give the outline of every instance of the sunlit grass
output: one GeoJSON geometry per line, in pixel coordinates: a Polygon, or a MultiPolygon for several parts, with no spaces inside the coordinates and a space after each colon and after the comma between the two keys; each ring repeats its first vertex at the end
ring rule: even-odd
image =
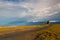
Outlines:
{"type": "Polygon", "coordinates": [[[4,39],[4,37],[8,37],[8,39],[19,40],[60,40],[60,24],[43,24],[45,25],[40,25],[28,26],[2,26],[4,27],[0,26],[0,38],[4,39]],[[20,35],[13,38],[9,38],[9,37],[11,34],[9,33],[14,33],[12,34],[17,33],[19,33],[23,31],[26,31],[39,29],[39,28],[41,29],[29,35],[25,35],[25,38],[24,36],[20,36],[20,35]],[[20,37],[21,37],[21,38],[20,39],[20,37]]]}
{"type": "Polygon", "coordinates": [[[34,40],[60,40],[60,24],[55,24],[51,25],[49,28],[42,30],[38,31],[33,34],[34,37],[35,35],[34,40]]]}

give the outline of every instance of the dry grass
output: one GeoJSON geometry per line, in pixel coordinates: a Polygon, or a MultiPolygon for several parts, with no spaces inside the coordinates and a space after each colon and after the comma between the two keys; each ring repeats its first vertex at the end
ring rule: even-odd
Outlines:
{"type": "Polygon", "coordinates": [[[49,26],[51,27],[43,30],[38,31],[32,35],[34,36],[33,39],[34,40],[60,40],[60,24],[55,24],[51,26],[49,26]]]}
{"type": "Polygon", "coordinates": [[[43,28],[39,25],[38,27],[36,26],[0,26],[0,35],[11,33],[16,32],[18,32],[30,30],[39,28],[43,28]]]}
{"type": "Polygon", "coordinates": [[[0,27],[0,35],[2,35],[3,35],[3,37],[1,36],[0,37],[1,38],[3,39],[0,39],[1,40],[60,40],[60,24],[54,24],[50,26],[51,25],[45,24],[43,25],[31,26],[8,26],[0,27]],[[42,29],[33,33],[29,33],[24,35],[25,34],[21,35],[16,36],[15,34],[16,37],[12,36],[14,37],[9,37],[11,34],[9,33],[19,33],[19,34],[21,33],[19,32],[32,30],[35,29],[33,30],[37,29],[40,28],[42,29]],[[49,27],[44,29],[43,30],[44,27],[49,27]],[[8,39],[4,38],[4,37],[8,37],[7,38],[8,39]],[[8,36],[6,35],[4,34],[8,34],[8,36]]]}

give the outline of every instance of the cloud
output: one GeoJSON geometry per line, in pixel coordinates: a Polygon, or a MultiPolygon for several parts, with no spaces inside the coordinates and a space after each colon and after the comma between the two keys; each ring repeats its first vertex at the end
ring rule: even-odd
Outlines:
{"type": "Polygon", "coordinates": [[[7,0],[4,1],[4,0],[3,1],[0,1],[0,9],[1,9],[0,14],[2,16],[7,18],[12,18],[13,16],[14,18],[17,17],[17,18],[25,18],[27,22],[28,21],[28,22],[38,22],[38,21],[41,21],[42,19],[47,19],[48,20],[48,18],[50,18],[51,16],[58,14],[60,12],[60,0],[24,0],[22,1],[22,0],[15,0],[13,1],[13,0],[9,0],[9,1],[7,0]],[[14,3],[14,2],[17,2],[17,3],[14,3]],[[6,1],[8,1],[7,3],[6,1]],[[19,1],[18,3],[17,1],[19,1]],[[11,2],[12,1],[12,2],[11,2]]]}
{"type": "Polygon", "coordinates": [[[21,6],[22,6],[28,9],[28,14],[26,15],[31,15],[32,17],[32,19],[27,21],[40,21],[42,17],[44,19],[45,17],[48,21],[47,17],[48,19],[49,17],[54,15],[58,13],[59,11],[60,13],[60,10],[59,3],[60,5],[59,0],[58,1],[54,0],[39,0],[41,1],[37,0],[36,4],[34,0],[34,2],[30,1],[26,3],[24,1],[21,6]]]}
{"type": "Polygon", "coordinates": [[[2,0],[0,1],[9,2],[18,2],[23,0],[2,0]]]}
{"type": "Polygon", "coordinates": [[[56,21],[49,21],[52,22],[58,22],[56,21]]]}

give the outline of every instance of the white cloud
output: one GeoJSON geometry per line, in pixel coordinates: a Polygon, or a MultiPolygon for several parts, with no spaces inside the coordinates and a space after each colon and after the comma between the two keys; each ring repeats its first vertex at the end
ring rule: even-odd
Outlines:
{"type": "MultiPolygon", "coordinates": [[[[15,17],[17,15],[17,17],[19,17],[19,18],[23,18],[23,17],[32,16],[32,18],[26,21],[33,21],[34,23],[35,21],[40,21],[41,18],[47,18],[53,15],[55,15],[56,13],[60,12],[60,3],[59,3],[60,1],[59,0],[29,0],[29,1],[27,0],[23,2],[20,2],[20,3],[11,3],[11,2],[4,2],[2,1],[0,2],[0,9],[2,7],[6,8],[8,10],[11,12],[5,11],[5,14],[6,14],[6,12],[7,12],[7,15],[9,13],[10,16],[14,16],[15,17]],[[28,10],[23,11],[22,9],[17,9],[13,7],[16,7],[19,8],[22,7],[28,10]],[[14,10],[19,10],[18,12],[16,12],[15,16],[14,15],[13,13],[15,13],[14,10]],[[11,10],[13,10],[12,12],[11,10]],[[22,13],[21,10],[22,10],[22,13]],[[10,9],[12,9],[10,10],[10,9]],[[8,8],[8,9],[7,8],[8,8]],[[11,15],[10,14],[11,14],[11,15]],[[12,14],[13,14],[13,15],[12,14]]],[[[0,15],[3,15],[1,11],[0,15]]],[[[4,12],[4,11],[3,11],[4,12]]],[[[6,16],[6,15],[5,15],[6,16]]],[[[9,17],[9,16],[8,17],[9,17]]]]}
{"type": "Polygon", "coordinates": [[[49,21],[52,22],[58,22],[55,20],[51,20],[53,21],[49,21]]]}

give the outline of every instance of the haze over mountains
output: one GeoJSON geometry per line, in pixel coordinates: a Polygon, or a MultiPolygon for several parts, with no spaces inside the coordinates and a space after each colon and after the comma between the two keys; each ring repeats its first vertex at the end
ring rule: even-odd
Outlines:
{"type": "MultiPolygon", "coordinates": [[[[5,24],[5,26],[26,26],[33,25],[37,25],[46,24],[47,22],[48,21],[36,22],[31,22],[19,21],[15,21],[5,24]]],[[[60,21],[50,21],[50,24],[60,24],[60,21]]],[[[4,26],[4,25],[3,24],[3,26],[4,26]]]]}

